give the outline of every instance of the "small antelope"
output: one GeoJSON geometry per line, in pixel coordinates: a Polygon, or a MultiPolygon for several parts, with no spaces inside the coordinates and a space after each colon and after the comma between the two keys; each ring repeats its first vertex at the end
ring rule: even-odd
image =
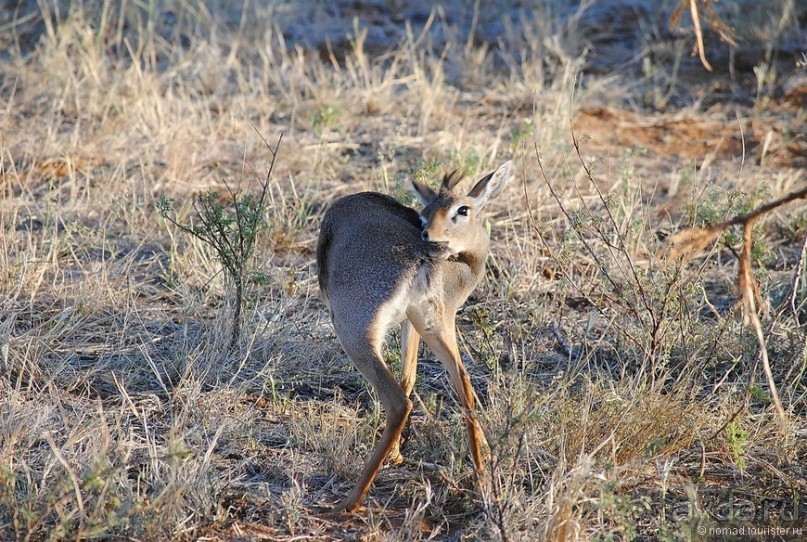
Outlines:
{"type": "Polygon", "coordinates": [[[461,360],[455,333],[455,316],[482,276],[490,242],[479,214],[510,180],[512,163],[508,161],[493,172],[481,178],[465,197],[452,191],[462,177],[456,173],[445,176],[438,192],[412,180],[413,189],[425,207],[420,214],[384,194],[368,192],[343,197],[334,202],[324,216],[317,246],[318,279],[323,300],[328,307],[337,337],[356,367],[374,387],[384,407],[387,423],[376,449],[366,464],[355,488],[334,510],[352,512],[358,508],[386,457],[390,455],[393,462],[401,462],[400,437],[413,405],[409,398],[415,383],[419,337],[423,339],[447,370],[464,409],[472,458],[478,474],[483,470],[481,446],[485,438],[474,415],[474,394],[468,374],[461,360]],[[387,332],[398,323],[402,324],[402,374],[399,385],[383,360],[381,351],[387,332]]]}

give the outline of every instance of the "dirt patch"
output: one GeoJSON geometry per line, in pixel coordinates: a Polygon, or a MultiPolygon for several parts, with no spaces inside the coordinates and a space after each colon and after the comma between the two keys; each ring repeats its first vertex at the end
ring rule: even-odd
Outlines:
{"type": "Polygon", "coordinates": [[[799,168],[807,167],[807,136],[803,119],[805,102],[807,98],[807,83],[791,89],[779,99],[769,102],[769,110],[758,115],[751,111],[731,110],[727,107],[716,107],[707,112],[644,113],[611,107],[590,107],[582,109],[575,119],[575,129],[578,137],[587,136],[591,138],[590,145],[595,148],[622,147],[639,147],[647,149],[656,155],[702,161],[705,157],[731,159],[742,157],[776,167],[799,168]]]}

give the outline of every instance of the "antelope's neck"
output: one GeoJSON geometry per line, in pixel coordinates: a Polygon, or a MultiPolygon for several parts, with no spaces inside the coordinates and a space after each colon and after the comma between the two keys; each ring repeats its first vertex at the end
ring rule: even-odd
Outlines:
{"type": "Polygon", "coordinates": [[[448,260],[466,266],[472,275],[477,278],[481,277],[484,270],[484,266],[487,252],[473,251],[466,251],[450,257],[448,260]]]}
{"type": "Polygon", "coordinates": [[[478,232],[474,241],[469,245],[474,247],[464,251],[462,251],[448,259],[467,267],[468,271],[474,276],[473,283],[474,287],[483,274],[485,262],[489,247],[489,240],[484,230],[478,232]]]}

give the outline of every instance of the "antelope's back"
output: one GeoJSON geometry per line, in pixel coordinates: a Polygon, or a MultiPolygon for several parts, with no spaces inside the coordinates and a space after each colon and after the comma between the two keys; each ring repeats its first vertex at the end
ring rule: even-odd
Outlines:
{"type": "Polygon", "coordinates": [[[419,216],[416,211],[399,203],[391,197],[379,193],[365,192],[340,198],[333,203],[323,218],[317,249],[318,279],[324,301],[333,309],[334,301],[339,305],[348,305],[354,310],[374,311],[409,282],[423,265],[431,265],[434,259],[434,247],[422,241],[419,216]]]}

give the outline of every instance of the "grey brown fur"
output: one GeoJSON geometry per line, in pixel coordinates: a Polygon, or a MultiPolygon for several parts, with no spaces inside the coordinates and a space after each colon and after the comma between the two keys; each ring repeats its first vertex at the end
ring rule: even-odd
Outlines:
{"type": "Polygon", "coordinates": [[[402,461],[399,445],[401,432],[413,405],[409,397],[414,385],[419,341],[421,337],[447,369],[465,412],[472,458],[478,473],[483,471],[482,447],[485,440],[474,414],[474,396],[468,375],[461,361],[456,341],[455,316],[482,276],[489,243],[479,212],[502,190],[511,177],[511,163],[507,162],[478,182],[465,197],[452,191],[461,178],[455,173],[445,177],[438,193],[413,181],[413,188],[425,205],[421,214],[382,194],[366,192],[340,198],[331,205],[323,220],[317,248],[318,278],[323,299],[328,307],[337,337],[354,364],[376,390],[385,409],[387,424],[375,451],[366,464],[357,485],[347,498],[336,507],[336,511],[354,511],[361,503],[384,459],[389,455],[394,462],[402,461]],[[395,379],[382,358],[381,349],[387,332],[398,323],[402,324],[402,373],[400,385],[395,379]]]}

